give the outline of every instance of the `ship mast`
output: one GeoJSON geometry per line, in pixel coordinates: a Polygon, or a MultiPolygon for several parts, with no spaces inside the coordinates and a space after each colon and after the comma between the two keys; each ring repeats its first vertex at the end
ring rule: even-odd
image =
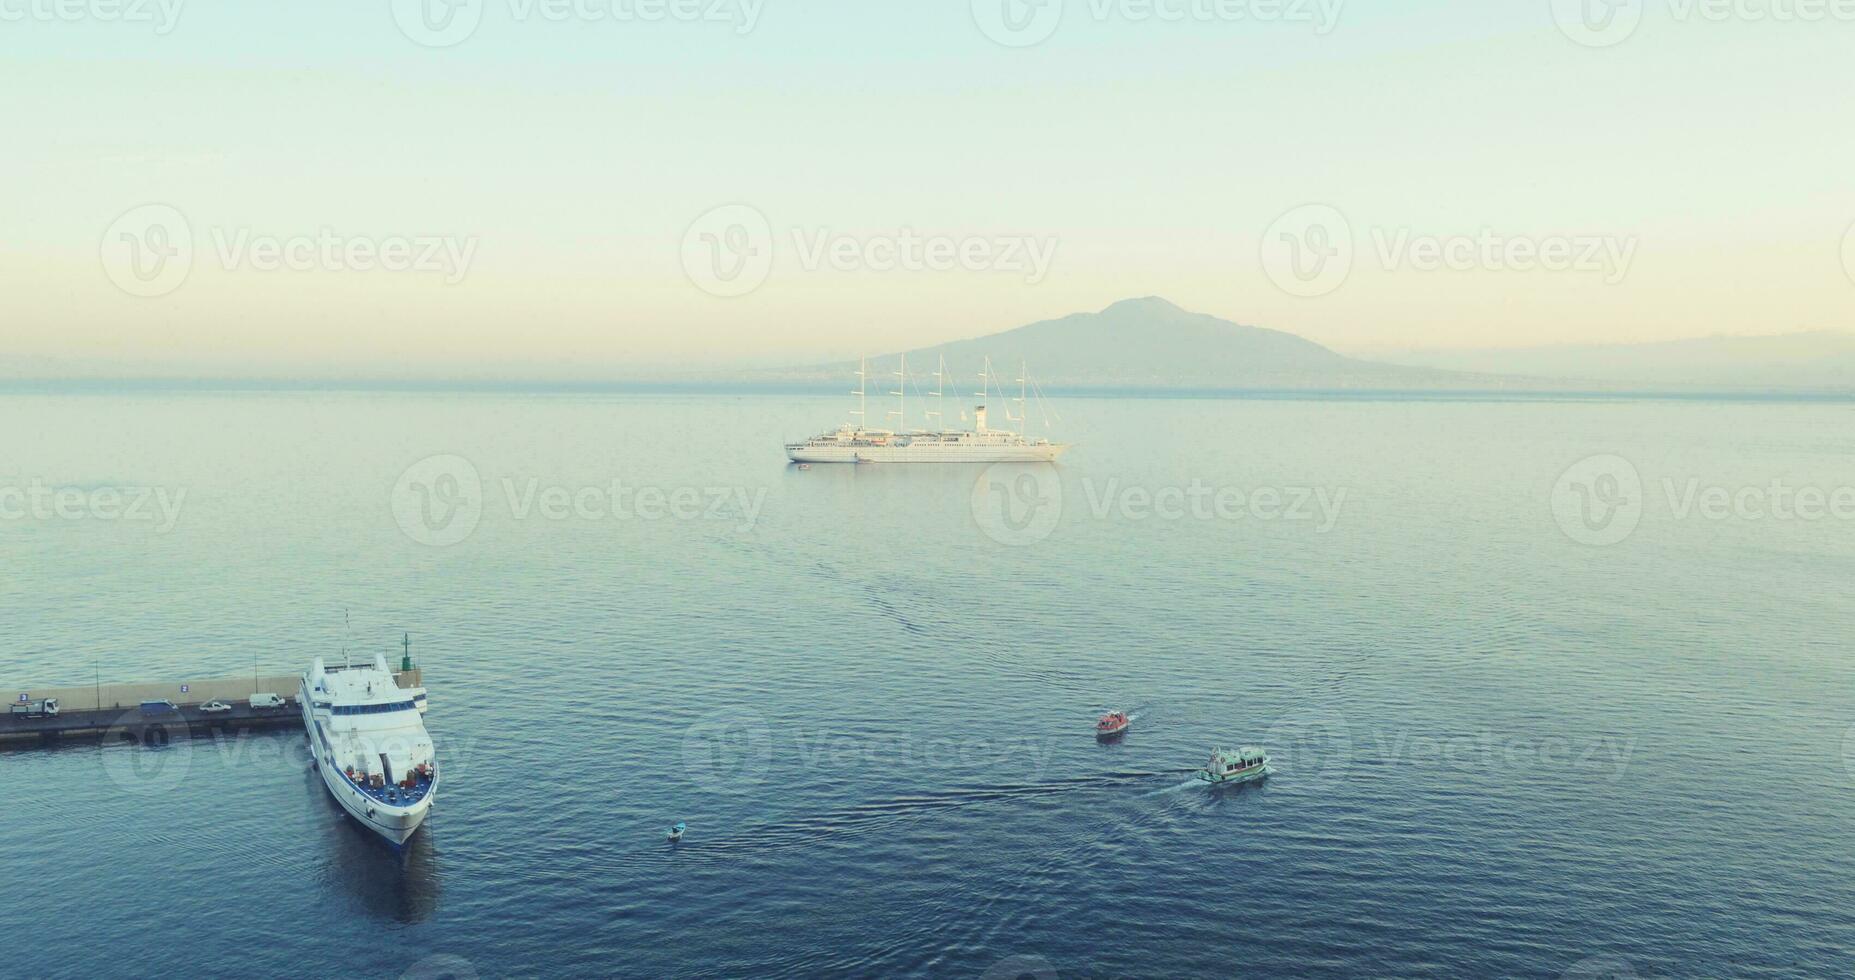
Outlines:
{"type": "Polygon", "coordinates": [[[928,417],[938,419],[939,431],[945,431],[944,410],[945,362],[944,353],[939,357],[939,369],[934,373],[937,380],[936,399],[936,411],[923,413],[928,417]]]}
{"type": "Polygon", "coordinates": [[[1021,440],[1025,437],[1025,420],[1027,416],[1026,388],[1027,366],[1021,358],[1020,377],[1020,395],[1018,401],[1018,409],[1021,440]]]}
{"type": "Polygon", "coordinates": [[[866,388],[867,356],[860,358],[858,374],[859,380],[859,388],[852,393],[859,397],[859,407],[855,412],[857,419],[857,430],[863,430],[866,424],[866,388]]]}
{"type": "Polygon", "coordinates": [[[894,413],[898,418],[897,433],[906,432],[906,423],[905,408],[907,380],[906,367],[906,355],[902,354],[901,359],[900,370],[894,373],[901,379],[897,391],[891,393],[898,396],[898,411],[894,413]]]}
{"type": "Polygon", "coordinates": [[[989,393],[991,385],[992,369],[988,355],[983,359],[980,377],[982,388],[981,392],[977,393],[981,399],[981,403],[977,410],[977,429],[983,432],[987,427],[987,410],[989,406],[989,393]]]}

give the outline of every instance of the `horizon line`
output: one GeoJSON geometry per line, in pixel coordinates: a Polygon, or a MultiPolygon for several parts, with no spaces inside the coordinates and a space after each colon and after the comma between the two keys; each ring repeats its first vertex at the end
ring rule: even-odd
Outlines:
{"type": "MultiPolygon", "coordinates": [[[[227,377],[0,378],[0,396],[37,395],[189,394],[388,393],[415,394],[736,394],[836,396],[813,384],[794,381],[656,380],[619,379],[597,380],[411,378],[293,378],[227,377]]],[[[1855,388],[1799,388],[1688,386],[1570,386],[1429,388],[1367,387],[1176,387],[1084,384],[1054,386],[1063,397],[1098,399],[1129,398],[1231,400],[1370,401],[1374,400],[1487,401],[1584,401],[1627,400],[1770,402],[1855,402],[1855,388]]]]}

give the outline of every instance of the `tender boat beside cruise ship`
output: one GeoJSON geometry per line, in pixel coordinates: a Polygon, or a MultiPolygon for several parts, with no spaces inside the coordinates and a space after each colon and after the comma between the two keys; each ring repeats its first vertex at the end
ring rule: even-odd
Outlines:
{"type": "Polygon", "coordinates": [[[319,657],[303,677],[299,697],[307,734],[318,769],[331,795],[350,815],[394,844],[402,844],[422,825],[434,800],[439,776],[433,744],[423,722],[423,688],[401,689],[382,655],[369,664],[327,666],[319,657]]]}

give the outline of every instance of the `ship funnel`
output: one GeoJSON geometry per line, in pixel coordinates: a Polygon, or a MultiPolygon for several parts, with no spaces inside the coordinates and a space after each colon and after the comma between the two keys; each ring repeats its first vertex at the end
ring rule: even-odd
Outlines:
{"type": "Polygon", "coordinates": [[[987,417],[987,409],[983,406],[975,408],[976,432],[985,432],[987,429],[986,421],[987,417]]]}

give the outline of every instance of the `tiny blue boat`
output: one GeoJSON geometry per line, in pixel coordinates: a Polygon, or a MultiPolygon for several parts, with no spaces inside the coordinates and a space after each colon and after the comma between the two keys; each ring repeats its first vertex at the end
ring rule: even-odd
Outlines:
{"type": "Polygon", "coordinates": [[[671,842],[677,842],[681,840],[686,830],[686,823],[679,821],[671,827],[666,838],[671,842]]]}

